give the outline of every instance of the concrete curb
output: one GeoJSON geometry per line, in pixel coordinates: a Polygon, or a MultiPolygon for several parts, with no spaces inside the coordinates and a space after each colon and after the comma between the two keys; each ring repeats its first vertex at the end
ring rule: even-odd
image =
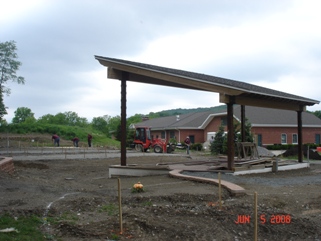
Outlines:
{"type": "MultiPolygon", "coordinates": [[[[208,178],[198,177],[180,174],[184,170],[177,170],[177,169],[169,172],[169,175],[173,177],[182,179],[195,181],[209,183],[217,185],[219,185],[219,181],[218,179],[214,179],[208,178]]],[[[235,184],[222,180],[221,181],[221,185],[226,189],[234,196],[241,196],[246,194],[244,193],[246,193],[244,188],[235,184]]]]}

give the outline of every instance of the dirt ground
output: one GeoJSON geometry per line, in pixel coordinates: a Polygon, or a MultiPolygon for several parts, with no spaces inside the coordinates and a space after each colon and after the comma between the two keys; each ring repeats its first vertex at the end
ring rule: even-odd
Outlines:
{"type": "MultiPolygon", "coordinates": [[[[16,217],[22,215],[37,215],[43,219],[42,231],[48,240],[64,240],[68,241],[89,240],[149,240],[253,240],[254,234],[254,192],[258,192],[258,240],[321,240],[321,164],[311,164],[311,167],[299,170],[242,176],[234,182],[246,189],[246,195],[239,197],[231,196],[226,190],[222,191],[222,207],[219,206],[219,192],[218,187],[213,185],[172,178],[167,175],[142,177],[120,177],[121,188],[122,218],[123,232],[120,234],[120,228],[118,198],[118,178],[108,178],[108,165],[113,164],[119,164],[119,158],[112,158],[68,160],[56,159],[53,154],[50,160],[15,160],[16,173],[12,176],[0,173],[0,214],[8,213],[16,217]],[[132,193],[132,186],[139,181],[144,185],[144,192],[138,193],[132,193]],[[293,182],[285,180],[302,180],[302,182],[293,182]],[[256,183],[255,179],[259,177],[261,181],[256,183]],[[275,179],[279,183],[273,183],[275,179]]],[[[128,157],[127,164],[152,164],[191,161],[186,155],[176,156],[172,155],[156,156],[151,153],[140,157],[128,157]]],[[[206,157],[191,155],[194,160],[201,160],[206,157]]]]}

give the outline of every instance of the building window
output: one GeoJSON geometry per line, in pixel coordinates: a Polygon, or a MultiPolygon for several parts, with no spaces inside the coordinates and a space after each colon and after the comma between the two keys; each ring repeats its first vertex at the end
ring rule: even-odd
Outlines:
{"type": "Polygon", "coordinates": [[[284,133],[282,133],[281,136],[281,144],[287,144],[287,135],[284,133]]]}
{"type": "Polygon", "coordinates": [[[164,139],[165,139],[165,131],[161,131],[161,138],[164,139]]]}
{"type": "Polygon", "coordinates": [[[298,135],[296,134],[292,134],[292,144],[298,144],[298,135]]]}
{"type": "Polygon", "coordinates": [[[170,131],[170,138],[175,138],[175,131],[170,131]]]}

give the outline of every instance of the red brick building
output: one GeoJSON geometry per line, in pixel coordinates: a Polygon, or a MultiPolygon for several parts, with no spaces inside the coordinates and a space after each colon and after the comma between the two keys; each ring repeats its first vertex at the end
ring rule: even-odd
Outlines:
{"type": "MultiPolygon", "coordinates": [[[[227,112],[225,106],[220,106],[211,111],[190,113],[177,116],[171,116],[147,120],[137,124],[134,126],[146,126],[151,127],[151,134],[155,137],[157,136],[164,139],[176,138],[177,142],[182,142],[189,135],[192,143],[203,143],[210,139],[217,132],[220,125],[223,124],[226,130],[227,120],[227,112]]],[[[293,111],[245,106],[245,114],[252,127],[251,131],[255,139],[256,145],[263,146],[274,144],[298,144],[297,112],[293,111]]],[[[312,114],[307,112],[302,112],[302,123],[303,143],[313,143],[320,144],[321,128],[321,119],[312,114]]],[[[234,105],[234,119],[240,122],[241,116],[241,107],[238,105],[234,105]]]]}

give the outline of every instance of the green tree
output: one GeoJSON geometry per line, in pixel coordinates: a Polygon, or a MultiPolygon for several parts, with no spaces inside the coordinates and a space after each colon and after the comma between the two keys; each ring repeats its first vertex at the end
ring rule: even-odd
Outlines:
{"type": "Polygon", "coordinates": [[[80,117],[78,115],[76,112],[69,111],[64,113],[65,117],[65,118],[67,125],[74,126],[76,126],[79,122],[80,117]]]}
{"type": "Polygon", "coordinates": [[[248,142],[254,142],[254,138],[252,133],[251,130],[252,126],[248,119],[246,117],[245,130],[245,141],[248,142]]]}
{"type": "Polygon", "coordinates": [[[119,122],[116,128],[114,136],[115,136],[116,140],[121,141],[122,132],[121,131],[121,122],[119,122]]]}
{"type": "Polygon", "coordinates": [[[36,123],[36,119],[33,117],[27,117],[24,122],[24,124],[30,125],[36,123]]]}
{"type": "Polygon", "coordinates": [[[160,116],[160,114],[159,113],[151,112],[148,114],[149,119],[159,118],[160,116]]]}
{"type": "Polygon", "coordinates": [[[315,114],[314,115],[321,119],[321,111],[319,110],[311,113],[315,114]]]}
{"type": "Polygon", "coordinates": [[[76,112],[68,111],[69,112],[59,113],[58,113],[55,115],[48,114],[43,116],[38,119],[38,123],[47,124],[53,124],[62,125],[75,126],[84,127],[88,125],[88,122],[86,118],[79,117],[77,113],[76,112]]]}
{"type": "Polygon", "coordinates": [[[3,99],[3,95],[4,94],[0,93],[0,122],[3,118],[3,116],[7,114],[7,110],[5,109],[7,109],[4,104],[3,99]]]}
{"type": "Polygon", "coordinates": [[[88,126],[89,124],[88,120],[86,119],[88,118],[80,117],[79,118],[77,124],[77,126],[84,127],[88,126]]]}
{"type": "MultiPolygon", "coordinates": [[[[228,150],[228,144],[227,135],[224,134],[224,126],[221,125],[218,131],[215,136],[213,141],[210,146],[211,153],[214,154],[226,154],[228,150]]],[[[242,141],[240,123],[236,121],[233,123],[234,129],[233,138],[235,142],[235,143],[240,142],[242,141]]],[[[247,118],[246,117],[245,128],[245,142],[253,142],[254,140],[251,130],[252,127],[250,122],[249,122],[247,118]]],[[[235,149],[236,153],[239,150],[235,149]]]]}
{"type": "Polygon", "coordinates": [[[214,139],[210,146],[211,153],[214,154],[219,154],[223,153],[223,147],[226,137],[224,133],[224,126],[222,125],[220,125],[218,130],[215,135],[214,139]]]}
{"type": "Polygon", "coordinates": [[[63,125],[67,125],[66,115],[62,113],[57,113],[54,117],[53,122],[54,122],[53,124],[63,125]]]}
{"type": "Polygon", "coordinates": [[[38,118],[37,122],[40,124],[52,124],[56,123],[54,121],[54,115],[51,114],[47,114],[42,116],[39,118],[38,118]]]}
{"type": "Polygon", "coordinates": [[[6,120],[4,119],[2,120],[0,120],[0,131],[3,131],[3,128],[7,126],[8,126],[8,124],[6,120]]]}
{"type": "Polygon", "coordinates": [[[35,120],[34,113],[32,113],[31,109],[26,107],[19,107],[14,113],[14,118],[12,119],[12,123],[16,123],[14,124],[25,122],[28,118],[28,123],[36,121],[35,120]]]}
{"type": "Polygon", "coordinates": [[[116,132],[118,127],[118,124],[119,126],[121,122],[121,118],[118,114],[117,116],[111,117],[108,123],[108,127],[109,131],[116,132]]]}
{"type": "Polygon", "coordinates": [[[144,115],[139,114],[135,114],[135,115],[128,118],[127,119],[127,126],[130,126],[132,124],[142,122],[142,116],[144,115]]]}
{"type": "Polygon", "coordinates": [[[101,117],[94,117],[92,120],[91,124],[93,128],[100,131],[104,133],[108,136],[109,136],[109,132],[108,123],[110,121],[111,117],[107,115],[105,115],[101,117]]]}
{"type": "Polygon", "coordinates": [[[66,124],[67,125],[74,126],[78,126],[82,127],[88,124],[88,122],[86,118],[80,118],[76,112],[69,111],[64,113],[63,113],[66,124]]]}
{"type": "MultiPolygon", "coordinates": [[[[251,132],[252,125],[251,124],[247,118],[245,120],[245,142],[253,142],[254,140],[254,138],[251,132]]],[[[236,124],[238,125],[234,127],[236,131],[235,134],[236,138],[235,140],[239,142],[243,141],[242,140],[241,134],[240,131],[240,127],[239,123],[236,124]]]]}
{"type": "Polygon", "coordinates": [[[41,116],[37,121],[37,123],[42,124],[47,124],[66,125],[71,126],[86,127],[88,124],[88,120],[85,118],[81,117],[80,118],[76,112],[68,111],[69,112],[61,113],[57,113],[56,115],[48,114],[41,116]]]}
{"type": "Polygon", "coordinates": [[[18,57],[17,52],[16,54],[17,49],[15,41],[8,41],[4,42],[0,42],[0,96],[1,94],[0,102],[1,100],[0,107],[0,118],[3,119],[1,115],[7,114],[5,106],[3,102],[3,98],[2,98],[4,93],[8,95],[9,95],[11,91],[9,87],[6,86],[7,82],[10,80],[19,84],[24,84],[25,82],[24,78],[20,76],[17,76],[16,73],[19,69],[22,63],[18,61],[18,57]]]}
{"type": "Polygon", "coordinates": [[[128,147],[133,143],[134,139],[135,132],[136,132],[134,128],[127,128],[127,137],[126,142],[128,143],[126,143],[128,147]]]}

